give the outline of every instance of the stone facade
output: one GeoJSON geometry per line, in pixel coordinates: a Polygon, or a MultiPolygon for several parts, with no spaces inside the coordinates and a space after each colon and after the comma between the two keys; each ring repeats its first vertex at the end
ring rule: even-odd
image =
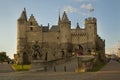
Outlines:
{"type": "Polygon", "coordinates": [[[104,56],[105,50],[105,40],[101,39],[97,33],[97,22],[96,18],[89,18],[85,19],[85,27],[84,29],[80,28],[79,24],[77,22],[77,25],[75,29],[71,29],[71,22],[68,18],[66,12],[64,12],[62,18],[59,16],[57,25],[54,25],[50,27],[48,23],[48,26],[38,25],[38,24],[33,15],[33,14],[31,15],[29,19],[27,19],[26,10],[24,9],[20,17],[17,21],[17,54],[18,58],[17,59],[17,63],[22,64],[31,63],[32,59],[33,51],[32,46],[33,46],[35,42],[37,42],[40,48],[39,49],[41,55],[43,55],[39,58],[43,60],[47,57],[47,61],[48,61],[61,58],[65,56],[66,57],[68,57],[72,55],[72,53],[76,51],[76,49],[82,48],[84,54],[90,54],[91,50],[98,51],[102,51],[104,56]]]}

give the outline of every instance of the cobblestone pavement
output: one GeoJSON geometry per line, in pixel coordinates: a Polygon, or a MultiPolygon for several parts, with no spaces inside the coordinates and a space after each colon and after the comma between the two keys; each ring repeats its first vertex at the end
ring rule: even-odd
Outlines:
{"type": "Polygon", "coordinates": [[[60,73],[54,72],[41,72],[43,73],[39,72],[29,72],[31,71],[25,72],[14,72],[4,73],[0,73],[0,80],[120,80],[120,63],[118,63],[114,61],[110,61],[104,68],[97,72],[88,72],[82,73],[66,72],[58,72],[60,73]]]}

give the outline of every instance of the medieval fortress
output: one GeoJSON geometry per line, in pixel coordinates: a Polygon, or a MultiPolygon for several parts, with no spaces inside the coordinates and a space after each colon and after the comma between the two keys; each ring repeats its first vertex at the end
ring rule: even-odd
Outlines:
{"type": "Polygon", "coordinates": [[[28,20],[26,13],[26,10],[24,9],[21,14],[21,15],[17,21],[17,56],[16,54],[17,59],[16,62],[21,64],[22,63],[26,64],[27,63],[31,63],[34,50],[33,51],[33,47],[35,44],[39,47],[37,49],[40,55],[40,59],[44,59],[43,60],[47,58],[47,61],[53,60],[61,58],[65,56],[68,57],[70,56],[78,49],[82,50],[83,54],[91,54],[92,51],[102,51],[103,55],[105,52],[105,40],[101,39],[97,33],[97,19],[95,18],[90,17],[86,19],[85,18],[84,24],[85,22],[85,28],[83,29],[80,27],[78,23],[77,22],[76,28],[72,29],[71,28],[71,22],[68,17],[65,11],[64,12],[62,17],[59,16],[57,25],[49,26],[49,23],[47,26],[39,25],[32,14],[28,20]]]}

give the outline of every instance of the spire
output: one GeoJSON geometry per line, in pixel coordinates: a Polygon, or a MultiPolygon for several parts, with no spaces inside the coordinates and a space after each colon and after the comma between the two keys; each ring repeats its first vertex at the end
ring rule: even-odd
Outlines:
{"type": "Polygon", "coordinates": [[[61,21],[60,12],[60,8],[59,10],[59,14],[58,21],[58,25],[61,21]]]}
{"type": "Polygon", "coordinates": [[[61,22],[60,14],[59,12],[58,24],[61,22]]]}
{"type": "Polygon", "coordinates": [[[62,17],[62,21],[69,21],[69,20],[65,11],[64,12],[62,17]]]}
{"type": "Polygon", "coordinates": [[[26,9],[24,7],[24,10],[23,10],[19,19],[19,20],[23,20],[27,21],[26,9]]]}
{"type": "Polygon", "coordinates": [[[80,28],[78,21],[77,23],[77,28],[76,26],[77,29],[80,28]]]}

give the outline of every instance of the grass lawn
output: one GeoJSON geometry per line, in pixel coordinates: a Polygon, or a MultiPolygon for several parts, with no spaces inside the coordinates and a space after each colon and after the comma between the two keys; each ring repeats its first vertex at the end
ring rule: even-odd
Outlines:
{"type": "Polygon", "coordinates": [[[98,65],[94,67],[92,67],[94,68],[88,71],[89,72],[97,72],[98,71],[106,65],[108,63],[103,63],[98,65]]]}
{"type": "Polygon", "coordinates": [[[13,64],[12,67],[17,71],[28,71],[31,67],[31,65],[21,65],[13,64]]]}

